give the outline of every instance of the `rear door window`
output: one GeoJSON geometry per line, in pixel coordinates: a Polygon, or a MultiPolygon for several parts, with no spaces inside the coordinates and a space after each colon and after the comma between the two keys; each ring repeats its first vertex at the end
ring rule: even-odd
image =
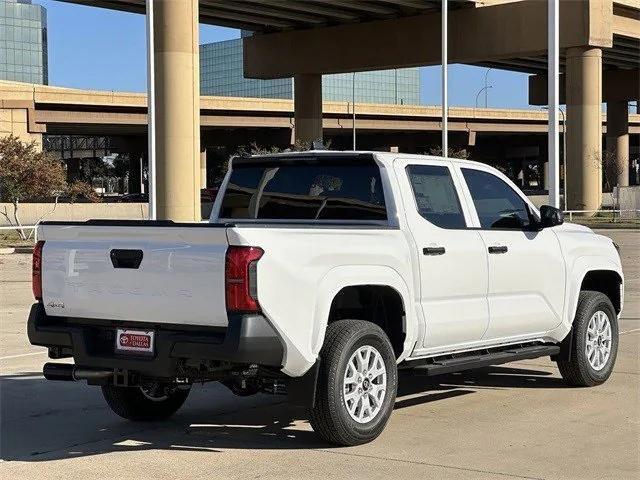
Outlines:
{"type": "Polygon", "coordinates": [[[457,193],[449,168],[445,166],[431,165],[411,165],[406,168],[416,201],[417,208],[421,216],[436,226],[443,228],[465,228],[466,224],[457,193]]]}
{"type": "Polygon", "coordinates": [[[387,221],[387,214],[379,167],[373,159],[343,159],[293,160],[280,158],[272,161],[243,161],[235,163],[222,203],[220,218],[239,219],[345,221],[387,221]]]}

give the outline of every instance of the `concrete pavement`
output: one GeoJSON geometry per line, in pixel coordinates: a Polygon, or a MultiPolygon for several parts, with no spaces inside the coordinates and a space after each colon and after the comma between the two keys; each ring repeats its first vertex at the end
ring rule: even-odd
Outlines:
{"type": "Polygon", "coordinates": [[[309,427],[303,410],[289,407],[281,398],[262,395],[239,399],[217,384],[196,386],[184,407],[168,422],[156,424],[134,424],[116,417],[105,405],[98,388],[79,383],[47,383],[40,374],[46,355],[43,349],[29,346],[24,325],[32,299],[30,288],[30,255],[0,255],[0,479],[19,479],[260,478],[358,478],[511,479],[636,479],[640,473],[640,231],[608,232],[621,245],[627,285],[617,365],[609,382],[599,387],[587,389],[567,388],[549,359],[530,360],[476,371],[431,378],[402,376],[394,414],[381,438],[370,444],[351,448],[333,448],[318,441],[309,427]]]}

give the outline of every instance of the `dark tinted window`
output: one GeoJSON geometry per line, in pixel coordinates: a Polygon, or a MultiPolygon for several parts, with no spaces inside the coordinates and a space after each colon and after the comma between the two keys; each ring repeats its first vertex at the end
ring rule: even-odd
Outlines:
{"type": "Polygon", "coordinates": [[[531,222],[529,209],[525,201],[517,194],[515,190],[501,179],[490,173],[472,169],[462,169],[462,171],[475,205],[482,228],[489,229],[521,229],[529,226],[531,222]]]}
{"type": "Polygon", "coordinates": [[[343,220],[387,220],[384,197],[379,168],[373,160],[348,159],[340,160],[307,161],[285,161],[279,160],[266,163],[241,163],[234,165],[230,181],[224,196],[220,217],[235,219],[343,220]]]}
{"type": "Polygon", "coordinates": [[[466,227],[464,216],[461,209],[459,199],[449,169],[443,166],[413,165],[406,168],[420,215],[432,223],[443,228],[462,228],[466,227]]]}

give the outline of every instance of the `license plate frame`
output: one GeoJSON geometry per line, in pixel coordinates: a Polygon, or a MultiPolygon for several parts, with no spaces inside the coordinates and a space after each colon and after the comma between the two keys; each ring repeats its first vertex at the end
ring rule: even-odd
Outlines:
{"type": "Polygon", "coordinates": [[[151,330],[141,330],[125,328],[116,328],[115,348],[115,352],[118,353],[142,355],[153,355],[155,350],[154,339],[155,341],[155,331],[151,330]]]}

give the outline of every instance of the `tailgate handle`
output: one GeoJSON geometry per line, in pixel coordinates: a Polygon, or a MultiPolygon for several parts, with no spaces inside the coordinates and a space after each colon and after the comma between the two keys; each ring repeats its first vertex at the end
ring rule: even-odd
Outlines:
{"type": "Polygon", "coordinates": [[[138,269],[140,265],[143,258],[143,250],[116,249],[110,250],[110,256],[113,267],[115,268],[138,269]]]}

